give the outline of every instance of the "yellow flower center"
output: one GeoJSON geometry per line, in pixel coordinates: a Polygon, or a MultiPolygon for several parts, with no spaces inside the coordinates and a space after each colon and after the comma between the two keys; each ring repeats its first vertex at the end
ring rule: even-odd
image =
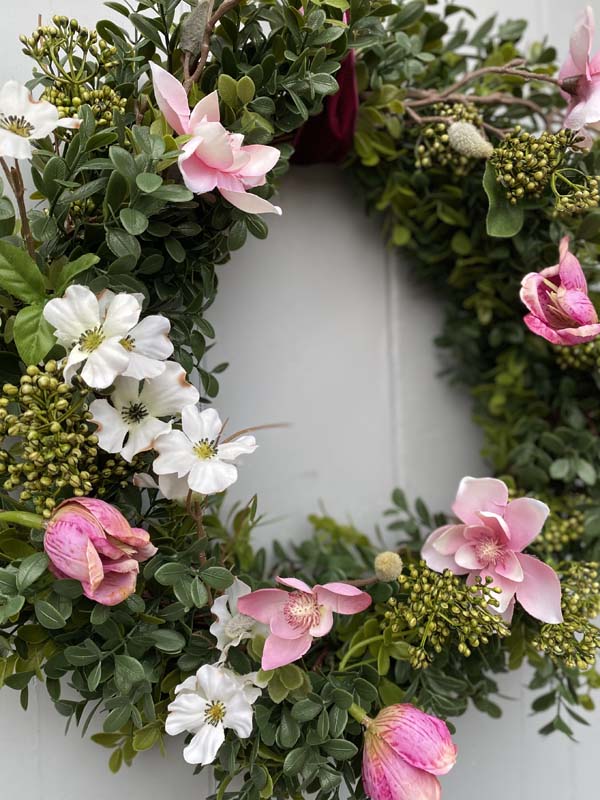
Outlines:
{"type": "Polygon", "coordinates": [[[101,327],[96,328],[85,331],[81,336],[78,343],[81,349],[85,352],[90,353],[98,349],[105,339],[106,338],[101,327]]]}
{"type": "Polygon", "coordinates": [[[135,351],[135,340],[132,336],[127,336],[119,341],[123,348],[129,352],[135,351]]]}
{"type": "Polygon", "coordinates": [[[217,448],[214,443],[214,442],[207,439],[201,439],[193,448],[194,453],[200,460],[208,460],[217,455],[217,448]]]}
{"type": "Polygon", "coordinates": [[[204,717],[206,723],[215,727],[224,720],[226,709],[225,705],[220,701],[211,701],[207,706],[204,712],[204,717]]]}
{"type": "Polygon", "coordinates": [[[0,115],[0,128],[6,130],[24,138],[29,138],[33,130],[33,126],[22,116],[19,117],[15,115],[0,115]]]}

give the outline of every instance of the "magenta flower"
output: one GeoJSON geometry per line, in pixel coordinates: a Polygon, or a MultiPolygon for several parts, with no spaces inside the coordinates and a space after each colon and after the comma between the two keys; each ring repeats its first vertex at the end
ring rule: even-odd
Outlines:
{"type": "Polygon", "coordinates": [[[524,322],[532,332],[557,345],[576,345],[591,341],[600,335],[600,326],[597,313],[588,295],[587,283],[579,261],[569,250],[569,236],[561,239],[559,250],[559,264],[547,268],[538,273],[529,273],[523,278],[520,296],[530,313],[524,317],[524,322]]]}
{"type": "Polygon", "coordinates": [[[365,592],[345,583],[333,582],[311,588],[300,579],[276,577],[278,582],[293,589],[292,593],[277,588],[257,590],[238,599],[238,612],[269,626],[270,633],[266,640],[262,658],[262,669],[272,670],[298,660],[308,651],[314,638],[324,636],[331,630],[333,623],[333,612],[350,615],[363,611],[371,604],[371,597],[365,592]]]}
{"type": "Polygon", "coordinates": [[[441,527],[432,533],[425,542],[421,554],[429,567],[439,573],[447,569],[456,574],[468,574],[468,583],[474,583],[476,576],[492,579],[492,585],[502,590],[498,597],[498,613],[511,615],[515,597],[529,614],[545,623],[562,623],[560,582],[553,569],[538,559],[522,552],[539,534],[549,513],[548,507],[536,499],[524,497],[508,502],[508,489],[501,480],[490,478],[479,479],[466,477],[461,481],[452,511],[462,522],[441,527]]]}
{"type": "Polygon", "coordinates": [[[563,83],[563,95],[568,101],[567,115],[563,126],[576,130],[593,123],[600,121],[600,52],[591,59],[591,50],[595,26],[593,9],[587,6],[578,21],[570,40],[570,51],[559,73],[559,78],[563,83]]]}
{"type": "Polygon", "coordinates": [[[110,606],[118,604],[135,592],[139,563],[148,559],[157,552],[157,548],[151,544],[148,532],[140,528],[132,528],[120,511],[102,500],[84,497],[69,499],[60,504],[47,525],[44,540],[44,548],[50,560],[50,569],[58,579],[68,578],[80,581],[85,595],[99,604],[110,606]]]}
{"type": "Polygon", "coordinates": [[[217,92],[213,92],[202,99],[190,113],[187,94],[181,83],[160,66],[152,63],[153,87],[157,102],[168,123],[178,134],[190,137],[182,147],[182,153],[179,158],[179,166],[185,185],[196,194],[202,194],[217,189],[223,197],[236,207],[247,213],[281,213],[281,208],[246,190],[266,184],[266,175],[278,162],[280,154],[278,148],[262,145],[243,145],[243,135],[227,131],[220,122],[220,113],[217,92]]]}
{"type": "Polygon", "coordinates": [[[453,743],[447,726],[442,720],[427,714],[408,704],[400,704],[384,708],[373,721],[367,717],[362,722],[366,725],[362,772],[363,783],[366,795],[373,800],[439,800],[441,793],[440,783],[435,776],[446,774],[456,763],[457,748],[453,743]]]}

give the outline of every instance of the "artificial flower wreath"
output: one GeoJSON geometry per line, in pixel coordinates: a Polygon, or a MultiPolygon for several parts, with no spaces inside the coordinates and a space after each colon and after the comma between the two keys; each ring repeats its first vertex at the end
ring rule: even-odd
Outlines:
{"type": "Polygon", "coordinates": [[[536,711],[556,710],[541,731],[570,733],[600,682],[595,666],[600,634],[593,621],[600,610],[600,510],[596,486],[600,457],[597,392],[600,332],[593,285],[600,244],[598,157],[593,126],[600,123],[600,71],[592,51],[593,15],[586,9],[571,40],[569,57],[557,75],[552,47],[535,44],[525,56],[518,48],[524,24],[487,20],[472,32],[460,17],[469,10],[418,0],[391,5],[381,0],[221,0],[144,0],[136,7],[111,1],[106,5],[128,19],[125,29],[103,19],[92,32],[61,15],[21,39],[36,68],[28,88],[9,80],[0,91],[0,164],[12,193],[0,196],[0,270],[3,386],[0,398],[0,684],[19,691],[25,708],[31,680],[42,680],[59,713],[83,726],[102,725],[92,738],[109,749],[112,771],[171,736],[185,734],[184,761],[214,768],[220,792],[239,798],[338,797],[342,787],[373,800],[435,800],[456,758],[451,721],[471,703],[497,716],[495,674],[528,662],[535,668],[536,711]],[[230,434],[212,404],[224,364],[208,368],[213,329],[205,315],[216,295],[218,266],[251,235],[267,236],[262,213],[281,213],[270,197],[290,158],[301,164],[336,160],[352,172],[393,245],[413,252],[416,272],[447,296],[448,317],[442,338],[454,377],[471,388],[494,478],[463,478],[450,516],[431,514],[419,499],[412,509],[398,488],[388,511],[395,546],[382,552],[358,530],[315,515],[313,540],[269,553],[252,547],[257,501],[223,515],[223,492],[236,481],[239,460],[255,452],[257,427],[230,434]],[[36,192],[26,204],[23,164],[28,162],[36,192]],[[78,698],[63,696],[64,678],[78,698]]]}

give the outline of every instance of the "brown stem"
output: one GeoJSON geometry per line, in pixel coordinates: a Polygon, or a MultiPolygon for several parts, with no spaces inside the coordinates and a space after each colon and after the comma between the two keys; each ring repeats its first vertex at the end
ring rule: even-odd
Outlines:
{"type": "Polygon", "coordinates": [[[257,431],[270,429],[285,428],[290,427],[290,423],[272,423],[274,424],[269,424],[254,426],[240,430],[223,440],[223,444],[229,442],[239,437],[239,436],[257,431]]]}
{"type": "Polygon", "coordinates": [[[230,11],[241,3],[242,0],[224,0],[219,7],[208,21],[205,30],[198,61],[193,73],[190,74],[190,58],[186,63],[184,58],[184,80],[183,85],[188,94],[193,84],[198,82],[208,58],[210,50],[210,40],[215,27],[219,20],[230,11]]]}
{"type": "Polygon", "coordinates": [[[25,188],[21,171],[17,161],[15,159],[15,167],[9,168],[4,158],[0,156],[0,163],[8,182],[12,189],[17,203],[21,224],[21,234],[26,246],[28,253],[33,259],[35,256],[35,245],[28,218],[25,202],[25,188]]]}
{"type": "Polygon", "coordinates": [[[560,88],[561,83],[558,79],[548,75],[544,75],[516,68],[525,63],[525,59],[516,59],[501,66],[492,66],[482,67],[465,74],[462,78],[440,93],[440,97],[444,98],[454,93],[459,89],[472,81],[489,74],[495,74],[518,77],[524,80],[537,80],[550,83],[560,88]]]}

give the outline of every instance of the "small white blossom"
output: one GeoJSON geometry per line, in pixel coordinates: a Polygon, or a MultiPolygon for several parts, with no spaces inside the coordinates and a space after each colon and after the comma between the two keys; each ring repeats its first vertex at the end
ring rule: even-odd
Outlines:
{"type": "Polygon", "coordinates": [[[100,448],[111,453],[120,453],[125,460],[131,461],[136,454],[152,449],[153,443],[157,437],[171,430],[171,422],[160,419],[179,414],[186,405],[193,405],[198,402],[199,392],[186,379],[185,370],[176,362],[165,362],[161,375],[144,381],[142,387],[137,379],[118,376],[110,401],[98,399],[91,403],[90,408],[94,421],[98,427],[97,434],[100,448]]]}
{"type": "Polygon", "coordinates": [[[253,675],[239,676],[223,666],[215,665],[202,665],[196,674],[185,680],[175,691],[176,697],[169,706],[165,729],[168,735],[178,735],[186,731],[194,734],[192,740],[184,749],[183,754],[186,763],[206,765],[212,763],[225,739],[225,729],[232,728],[240,738],[249,738],[253,727],[253,711],[252,706],[261,693],[261,689],[253,684],[253,675]]]}
{"type": "Polygon", "coordinates": [[[34,100],[28,88],[11,79],[0,88],[0,156],[18,159],[31,159],[33,154],[32,141],[45,138],[58,127],[78,128],[81,121],[71,118],[60,118],[56,107],[47,101],[34,100]]]}
{"type": "Polygon", "coordinates": [[[57,340],[68,352],[64,374],[66,382],[70,382],[79,365],[83,363],[81,377],[90,388],[103,389],[111,385],[117,376],[127,369],[130,359],[129,351],[122,345],[122,341],[137,323],[141,312],[141,302],[132,294],[121,293],[113,296],[105,308],[101,306],[98,298],[89,288],[81,285],[72,285],[67,288],[63,297],[50,300],[44,308],[43,317],[54,327],[57,340]]]}
{"type": "Polygon", "coordinates": [[[208,495],[224,491],[237,480],[237,469],[234,463],[241,455],[254,452],[257,446],[254,436],[242,435],[230,441],[221,441],[222,423],[215,409],[209,408],[201,412],[197,407],[189,406],[182,410],[182,430],[172,430],[155,441],[155,449],[159,454],[152,466],[158,476],[169,476],[171,481],[185,478],[188,489],[204,495],[208,495]]]}
{"type": "Polygon", "coordinates": [[[252,638],[257,635],[269,635],[267,626],[238,611],[237,607],[238,599],[250,593],[251,589],[247,584],[236,577],[233,583],[223,594],[215,600],[211,608],[211,613],[216,617],[216,621],[209,628],[210,632],[217,640],[217,648],[222,652],[219,661],[225,661],[229,648],[238,646],[242,640],[252,638]]]}

